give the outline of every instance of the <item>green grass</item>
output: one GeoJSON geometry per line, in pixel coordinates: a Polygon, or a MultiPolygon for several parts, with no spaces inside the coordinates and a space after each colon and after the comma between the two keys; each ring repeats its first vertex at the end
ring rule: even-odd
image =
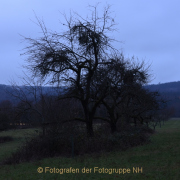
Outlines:
{"type": "Polygon", "coordinates": [[[9,136],[13,137],[13,141],[8,142],[1,144],[0,145],[0,161],[4,159],[6,157],[10,156],[12,152],[16,151],[17,148],[24,142],[26,138],[29,138],[38,134],[37,133],[35,130],[38,128],[33,128],[31,129],[18,129],[6,131],[0,132],[0,136],[9,136]]]}
{"type": "MultiPolygon", "coordinates": [[[[105,153],[100,155],[96,154],[92,155],[85,155],[80,157],[70,158],[66,158],[60,157],[44,159],[40,161],[18,164],[20,165],[6,165],[0,167],[0,179],[5,180],[25,180],[23,179],[32,180],[46,180],[53,179],[51,180],[62,179],[64,180],[69,179],[101,179],[105,180],[114,179],[124,179],[129,180],[133,179],[138,180],[138,179],[161,180],[176,180],[180,180],[180,119],[171,119],[164,124],[161,128],[156,128],[156,133],[151,137],[152,143],[142,146],[132,148],[124,152],[117,152],[105,153]],[[37,170],[38,167],[42,167],[44,171],[45,171],[45,167],[56,168],[69,168],[71,167],[79,169],[79,173],[66,173],[62,174],[45,172],[42,173],[38,173],[37,170]],[[130,169],[130,173],[121,174],[115,173],[110,174],[106,173],[94,173],[94,167],[105,168],[109,169],[114,168],[121,169],[119,168],[124,168],[124,170],[130,169]],[[88,168],[92,168],[92,173],[82,173],[81,171],[84,167],[88,169],[88,168]],[[138,167],[143,168],[143,172],[140,171],[139,173],[133,172],[133,166],[134,168],[138,167]]],[[[2,149],[1,147],[0,154],[1,154],[2,149]]],[[[17,145],[13,144],[12,147],[17,145]]],[[[9,142],[9,145],[13,142],[9,142]]]]}

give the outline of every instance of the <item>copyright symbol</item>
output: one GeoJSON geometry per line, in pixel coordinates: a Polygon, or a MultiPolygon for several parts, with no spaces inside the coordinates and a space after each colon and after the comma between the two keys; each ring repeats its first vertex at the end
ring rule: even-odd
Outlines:
{"type": "Polygon", "coordinates": [[[38,173],[42,173],[43,172],[43,168],[41,167],[40,166],[37,170],[38,173]]]}

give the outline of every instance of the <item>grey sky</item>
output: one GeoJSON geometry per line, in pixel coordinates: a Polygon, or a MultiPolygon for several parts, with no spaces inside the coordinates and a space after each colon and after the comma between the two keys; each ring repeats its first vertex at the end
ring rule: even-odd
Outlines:
{"type": "MultiPolygon", "coordinates": [[[[111,10],[117,24],[116,28],[119,30],[113,34],[116,39],[123,42],[123,43],[116,44],[116,48],[123,49],[125,56],[128,57],[134,56],[139,58],[139,60],[144,59],[147,63],[151,63],[151,72],[155,78],[151,83],[155,84],[161,82],[161,83],[180,80],[180,13],[179,9],[180,7],[180,0],[112,0],[110,1],[102,1],[99,6],[99,13],[102,13],[102,8],[107,4],[112,5],[111,10]]],[[[18,82],[20,82],[18,76],[22,76],[22,66],[24,63],[24,57],[20,55],[25,44],[21,42],[22,38],[19,34],[29,37],[35,38],[40,36],[40,28],[35,24],[36,20],[34,12],[35,12],[38,18],[43,19],[48,29],[57,31],[62,29],[61,24],[58,22],[63,20],[60,12],[65,13],[69,15],[70,10],[77,12],[85,18],[90,12],[87,4],[94,5],[99,1],[91,0],[75,0],[77,1],[69,0],[62,1],[58,0],[5,0],[0,2],[0,55],[1,53],[0,60],[1,63],[0,68],[0,84],[8,84],[13,79],[18,82]]]]}

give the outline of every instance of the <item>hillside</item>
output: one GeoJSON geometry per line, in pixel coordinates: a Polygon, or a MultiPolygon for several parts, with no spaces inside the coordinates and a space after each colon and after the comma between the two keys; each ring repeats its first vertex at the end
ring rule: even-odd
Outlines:
{"type": "Polygon", "coordinates": [[[170,82],[161,84],[157,84],[153,85],[155,84],[149,85],[147,86],[149,90],[150,89],[152,91],[166,92],[171,93],[176,93],[180,92],[180,81],[176,82],[170,82]]]}
{"type": "Polygon", "coordinates": [[[173,112],[173,117],[180,117],[180,81],[176,82],[172,82],[166,83],[161,84],[151,85],[146,86],[146,89],[147,88],[151,91],[156,91],[160,92],[160,93],[168,102],[168,106],[173,112]]]}
{"type": "MultiPolygon", "coordinates": [[[[16,104],[19,100],[16,98],[12,96],[12,94],[16,94],[15,90],[12,86],[8,85],[4,85],[0,84],[0,102],[5,101],[3,100],[7,100],[11,101],[14,104],[16,104]]],[[[63,91],[67,88],[64,86],[60,87],[58,90],[54,88],[46,86],[42,87],[42,93],[45,94],[51,95],[52,94],[63,93],[63,91]]],[[[34,98],[33,97],[33,90],[37,89],[36,90],[36,94],[41,93],[41,88],[35,87],[30,87],[20,86],[20,87],[22,90],[26,95],[28,99],[34,98]]]]}
{"type": "MultiPolygon", "coordinates": [[[[145,88],[149,89],[151,91],[158,91],[168,102],[168,107],[172,109],[173,109],[174,113],[173,112],[173,117],[180,117],[180,110],[179,112],[180,106],[180,81],[176,82],[171,82],[160,84],[154,84],[145,86],[145,88]]],[[[19,101],[18,100],[14,98],[9,94],[14,92],[12,91],[14,91],[12,87],[13,86],[0,84],[0,102],[5,101],[3,100],[8,100],[15,104],[19,101]]],[[[57,92],[51,87],[42,87],[42,92],[45,94],[54,94],[57,92]]],[[[27,96],[30,98],[33,96],[28,93],[25,89],[26,88],[22,86],[21,88],[24,89],[27,94],[27,96]]],[[[59,91],[62,93],[66,89],[65,85],[64,87],[61,87],[59,91]]]]}

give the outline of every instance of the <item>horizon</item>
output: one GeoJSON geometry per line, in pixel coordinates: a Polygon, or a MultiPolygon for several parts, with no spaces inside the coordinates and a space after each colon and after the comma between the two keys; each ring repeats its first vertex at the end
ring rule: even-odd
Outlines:
{"type": "MultiPolygon", "coordinates": [[[[178,81],[164,82],[162,83],[160,82],[156,84],[150,84],[148,83],[142,86],[158,85],[166,84],[171,83],[180,83],[180,80],[178,81]]],[[[56,89],[57,86],[47,85],[42,85],[42,87],[55,87],[56,89]]],[[[0,82],[0,85],[8,86],[12,86],[14,85],[6,84],[1,84],[0,82]]],[[[28,86],[26,85],[18,85],[17,86],[21,87],[24,86],[28,86]]],[[[67,87],[69,86],[61,85],[63,86],[59,86],[60,87],[67,87]]],[[[41,86],[41,85],[40,84],[40,86],[41,86]]]]}

